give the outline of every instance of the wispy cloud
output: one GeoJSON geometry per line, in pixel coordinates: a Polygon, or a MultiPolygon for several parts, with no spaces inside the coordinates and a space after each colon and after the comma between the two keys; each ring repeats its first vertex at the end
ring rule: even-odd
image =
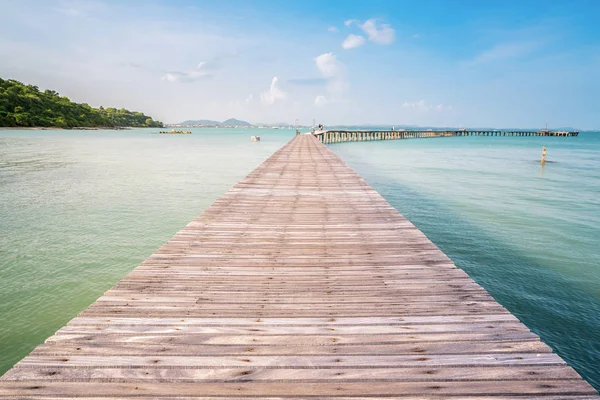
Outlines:
{"type": "Polygon", "coordinates": [[[523,42],[501,43],[479,53],[471,60],[469,64],[479,64],[514,59],[522,57],[530,54],[537,50],[542,45],[538,42],[527,41],[523,42]]]}
{"type": "Polygon", "coordinates": [[[141,64],[133,62],[121,62],[117,64],[122,67],[138,69],[144,69],[145,67],[141,64]]]}
{"type": "Polygon", "coordinates": [[[246,105],[250,104],[253,100],[253,94],[249,94],[249,95],[244,101],[244,102],[246,105]]]}
{"type": "Polygon", "coordinates": [[[59,2],[58,7],[55,8],[55,11],[67,16],[75,18],[87,18],[96,14],[106,8],[106,6],[103,2],[92,0],[64,0],[59,2]]]}
{"type": "Polygon", "coordinates": [[[328,31],[334,33],[338,32],[338,29],[334,26],[330,26],[328,29],[328,31]]]}
{"type": "Polygon", "coordinates": [[[240,54],[236,51],[230,51],[232,52],[221,53],[205,61],[202,61],[199,63],[197,68],[201,68],[207,71],[213,71],[218,70],[223,68],[225,62],[230,59],[237,57],[240,54]]]}
{"type": "Polygon", "coordinates": [[[351,34],[347,36],[347,37],[341,44],[342,48],[346,49],[350,49],[358,47],[364,44],[365,40],[362,36],[351,34]]]}
{"type": "Polygon", "coordinates": [[[345,26],[349,26],[354,23],[358,23],[359,21],[355,19],[349,19],[344,22],[344,23],[345,26]]]}
{"type": "Polygon", "coordinates": [[[282,90],[279,86],[279,81],[278,77],[273,77],[270,87],[267,91],[261,93],[260,98],[262,103],[268,105],[272,105],[278,100],[282,100],[287,97],[287,93],[282,90]]]}
{"type": "Polygon", "coordinates": [[[161,80],[166,81],[173,83],[189,83],[204,79],[210,79],[213,75],[207,71],[204,67],[204,63],[200,63],[196,68],[186,71],[169,71],[164,74],[161,78],[161,80]]]}
{"type": "Polygon", "coordinates": [[[424,100],[420,100],[415,102],[404,102],[402,105],[403,108],[415,109],[425,111],[433,110],[440,111],[447,111],[452,110],[452,106],[448,105],[441,104],[433,105],[428,103],[424,100]]]}
{"type": "Polygon", "coordinates": [[[237,56],[238,52],[230,52],[228,53],[223,53],[205,61],[200,61],[195,68],[189,70],[181,71],[174,70],[168,71],[162,76],[161,80],[162,80],[174,83],[189,83],[213,77],[213,74],[217,71],[223,68],[224,61],[237,56]]]}
{"type": "Polygon", "coordinates": [[[288,84],[302,86],[316,86],[323,85],[328,81],[324,78],[292,78],[294,79],[289,79],[286,81],[288,84]]]}

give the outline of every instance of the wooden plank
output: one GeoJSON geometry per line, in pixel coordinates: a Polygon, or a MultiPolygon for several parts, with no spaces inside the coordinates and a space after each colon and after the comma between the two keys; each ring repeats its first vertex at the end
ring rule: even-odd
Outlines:
{"type": "Polygon", "coordinates": [[[138,367],[149,366],[218,368],[223,367],[263,367],[278,368],[295,367],[322,368],[345,367],[388,367],[469,366],[477,367],[507,365],[566,365],[560,357],[552,353],[533,354],[529,353],[509,354],[499,353],[459,355],[363,355],[353,356],[342,354],[331,356],[308,355],[300,356],[255,356],[250,354],[242,356],[127,356],[123,355],[115,356],[78,355],[62,356],[44,356],[33,353],[18,363],[18,367],[50,367],[54,366],[73,367],[138,367]]]}
{"type": "MultiPolygon", "coordinates": [[[[462,395],[457,398],[464,399],[489,400],[529,400],[533,399],[540,400],[566,400],[570,399],[585,400],[597,400],[597,395],[576,395],[570,394],[564,395],[540,394],[526,395],[486,395],[476,394],[474,395],[462,395]]],[[[153,396],[136,395],[135,400],[157,400],[161,399],[180,400],[188,400],[191,398],[195,400],[215,400],[215,396],[177,396],[179,395],[157,397],[153,396]]],[[[456,396],[434,395],[403,395],[401,400],[457,400],[456,396]]],[[[252,398],[264,400],[305,400],[308,398],[315,399],[320,397],[304,396],[252,396],[252,398]]],[[[326,396],[329,398],[344,400],[370,400],[381,399],[381,396],[350,396],[343,394],[340,396],[326,396]]],[[[110,397],[102,396],[88,397],[90,396],[77,396],[76,399],[87,400],[119,400],[132,399],[129,397],[114,395],[110,395],[110,397]]],[[[249,397],[237,396],[218,396],[219,399],[226,400],[247,400],[249,397]]],[[[65,396],[44,395],[42,399],[49,400],[65,400],[65,396]]],[[[26,400],[37,399],[41,396],[31,395],[26,395],[18,396],[19,399],[26,400]]],[[[66,398],[71,398],[74,396],[69,396],[66,398]]]]}
{"type": "Polygon", "coordinates": [[[576,396],[596,394],[595,390],[580,380],[491,381],[409,382],[400,381],[380,383],[375,380],[372,384],[366,382],[278,383],[251,382],[231,383],[187,383],[169,382],[169,384],[149,382],[122,383],[114,382],[107,383],[87,382],[41,382],[35,385],[25,382],[4,381],[0,388],[0,396],[88,396],[92,393],[96,396],[130,396],[149,395],[170,397],[175,396],[196,396],[200,393],[204,396],[285,396],[377,396],[386,397],[402,395],[438,395],[453,396],[472,395],[494,395],[501,394],[517,396],[522,395],[542,395],[555,394],[576,396]]]}
{"type": "Polygon", "coordinates": [[[150,334],[178,333],[183,334],[233,334],[240,335],[244,334],[281,335],[321,335],[326,334],[349,335],[409,334],[426,333],[447,333],[456,332],[471,333],[475,332],[488,333],[517,332],[525,332],[529,330],[520,323],[487,323],[483,324],[448,324],[426,325],[392,325],[370,326],[334,326],[329,327],[307,326],[275,327],[271,326],[249,327],[221,326],[191,326],[183,325],[179,326],[169,325],[165,326],[145,325],[65,326],[57,332],[63,334],[96,334],[100,333],[125,334],[139,333],[150,334]]]}
{"type": "Polygon", "coordinates": [[[295,326],[299,325],[310,326],[351,326],[366,325],[370,326],[381,325],[389,326],[396,325],[445,324],[465,323],[518,322],[517,318],[508,313],[494,315],[468,316],[402,317],[391,317],[385,318],[381,317],[349,318],[184,318],[122,318],[118,317],[108,318],[96,318],[78,317],[69,322],[69,326],[89,325],[93,326],[108,325],[114,326],[118,325],[133,326],[137,325],[152,326],[166,326],[170,325],[183,326],[241,326],[250,328],[260,326],[295,326]]]}
{"type": "Polygon", "coordinates": [[[284,399],[329,398],[374,400],[384,398],[423,399],[598,399],[593,388],[475,282],[343,162],[311,136],[301,135],[289,142],[168,241],[113,288],[0,378],[0,397],[31,399],[191,399],[284,399]]]}
{"type": "Polygon", "coordinates": [[[427,343],[442,342],[451,343],[489,341],[505,341],[514,342],[539,340],[537,336],[529,331],[488,333],[455,332],[451,333],[391,334],[363,335],[273,335],[242,334],[238,335],[216,334],[182,334],[178,332],[167,334],[88,334],[72,334],[58,332],[57,334],[47,339],[45,343],[60,342],[78,343],[83,341],[87,343],[128,343],[169,344],[186,346],[203,344],[218,345],[246,345],[257,346],[264,345],[269,346],[284,345],[289,347],[310,346],[373,344],[384,344],[427,343]]]}
{"type": "Polygon", "coordinates": [[[524,381],[531,380],[533,376],[537,380],[552,380],[577,379],[578,375],[571,369],[560,366],[548,366],[510,366],[478,368],[463,367],[445,368],[436,367],[426,368],[403,368],[395,367],[376,370],[369,368],[353,368],[310,369],[300,368],[272,369],[250,369],[228,368],[208,369],[138,368],[90,368],[82,369],[55,367],[43,369],[15,368],[5,375],[4,379],[18,381],[38,380],[43,381],[82,381],[111,382],[146,381],[164,382],[241,381],[302,381],[306,382],[325,381],[350,381],[375,379],[379,382],[386,381],[451,381],[507,380],[524,381]]]}

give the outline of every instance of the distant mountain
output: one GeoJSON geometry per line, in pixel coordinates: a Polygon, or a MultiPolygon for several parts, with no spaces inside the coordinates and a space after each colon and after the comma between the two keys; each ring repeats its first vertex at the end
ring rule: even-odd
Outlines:
{"type": "Polygon", "coordinates": [[[219,126],[221,123],[217,121],[211,120],[187,120],[182,122],[178,125],[200,126],[204,125],[205,126],[219,126]]]}
{"type": "Polygon", "coordinates": [[[222,122],[221,125],[228,126],[253,126],[249,122],[240,120],[233,118],[227,120],[222,122]]]}
{"type": "Polygon", "coordinates": [[[253,126],[248,122],[232,118],[225,121],[221,122],[213,120],[187,120],[182,122],[176,125],[193,126],[253,126]]]}

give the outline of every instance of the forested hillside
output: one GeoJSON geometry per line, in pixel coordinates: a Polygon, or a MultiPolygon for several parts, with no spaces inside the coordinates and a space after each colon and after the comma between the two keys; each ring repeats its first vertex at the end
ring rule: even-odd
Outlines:
{"type": "Polygon", "coordinates": [[[5,80],[0,77],[0,127],[58,127],[62,128],[85,127],[162,127],[163,125],[160,121],[156,121],[140,112],[130,111],[125,109],[107,108],[94,108],[85,103],[81,104],[76,103],[52,90],[40,91],[37,86],[29,85],[13,80],[5,80]]]}

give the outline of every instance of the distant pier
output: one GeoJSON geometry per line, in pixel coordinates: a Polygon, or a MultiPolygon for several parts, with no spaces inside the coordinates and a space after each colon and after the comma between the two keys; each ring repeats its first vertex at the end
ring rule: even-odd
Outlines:
{"type": "Polygon", "coordinates": [[[580,133],[577,131],[552,131],[548,130],[532,131],[511,131],[489,130],[461,130],[392,130],[387,131],[379,130],[331,130],[314,132],[313,135],[319,139],[323,144],[345,142],[383,140],[393,140],[417,138],[461,137],[464,136],[496,136],[529,137],[533,136],[548,137],[576,137],[580,133]]]}

